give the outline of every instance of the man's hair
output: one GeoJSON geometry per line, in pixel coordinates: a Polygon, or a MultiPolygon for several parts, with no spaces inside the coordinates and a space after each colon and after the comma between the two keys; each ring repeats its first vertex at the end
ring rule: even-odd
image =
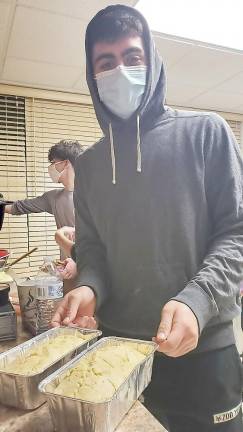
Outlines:
{"type": "Polygon", "coordinates": [[[123,37],[130,36],[143,36],[143,26],[142,22],[136,14],[132,15],[124,8],[118,5],[117,7],[115,6],[108,7],[104,10],[100,11],[95,17],[89,24],[87,31],[89,42],[89,48],[92,50],[94,46],[97,42],[114,42],[119,39],[123,37]]]}
{"type": "Polygon", "coordinates": [[[79,155],[83,153],[86,148],[86,147],[81,145],[78,141],[72,140],[61,140],[50,148],[48,154],[48,158],[49,162],[51,162],[56,159],[59,160],[69,160],[74,167],[75,161],[79,155]]]}

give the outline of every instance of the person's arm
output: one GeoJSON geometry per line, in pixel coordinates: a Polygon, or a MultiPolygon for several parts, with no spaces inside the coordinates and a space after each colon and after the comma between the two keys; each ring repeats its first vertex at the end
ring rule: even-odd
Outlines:
{"type": "Polygon", "coordinates": [[[42,195],[32,199],[27,199],[15,201],[13,204],[5,206],[5,212],[14,215],[19,215],[33,213],[37,213],[46,212],[52,214],[52,211],[51,200],[55,199],[55,195],[56,191],[55,190],[46,192],[42,195]]]}
{"type": "Polygon", "coordinates": [[[232,131],[224,120],[217,116],[212,123],[207,136],[207,148],[205,156],[205,190],[212,227],[212,234],[206,255],[198,272],[185,288],[175,299],[186,303],[193,311],[197,317],[201,332],[209,320],[218,315],[220,311],[230,312],[239,293],[239,286],[243,273],[242,263],[243,257],[243,163],[239,148],[232,131]]]}
{"type": "Polygon", "coordinates": [[[55,239],[57,243],[64,252],[70,257],[71,255],[71,250],[74,244],[75,228],[71,227],[68,227],[64,226],[64,227],[58,229],[55,234],[55,239]]]}
{"type": "Polygon", "coordinates": [[[184,354],[196,347],[199,335],[210,320],[222,313],[229,321],[233,317],[236,300],[239,296],[239,284],[242,279],[243,239],[243,163],[238,146],[231,130],[224,120],[214,114],[211,118],[205,138],[206,149],[205,154],[205,193],[208,205],[208,210],[212,225],[212,234],[208,247],[208,251],[197,274],[186,286],[181,292],[165,305],[157,335],[157,341],[161,342],[160,350],[170,355],[176,356],[184,354]],[[177,328],[172,328],[175,322],[177,328]],[[159,333],[162,339],[159,341],[159,333]]]}
{"type": "Polygon", "coordinates": [[[107,298],[108,292],[108,280],[106,256],[106,250],[98,234],[87,206],[80,182],[77,175],[75,182],[77,186],[74,194],[75,216],[75,260],[77,264],[78,278],[78,286],[85,286],[89,287],[94,291],[96,298],[96,307],[99,308],[107,298]]]}

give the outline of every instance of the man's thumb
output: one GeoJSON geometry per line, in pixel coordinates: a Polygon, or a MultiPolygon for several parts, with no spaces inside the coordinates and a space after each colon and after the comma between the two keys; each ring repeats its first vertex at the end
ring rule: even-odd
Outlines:
{"type": "Polygon", "coordinates": [[[158,343],[160,343],[166,340],[171,332],[173,320],[173,314],[174,316],[173,310],[165,306],[162,310],[161,317],[161,321],[159,325],[156,337],[158,343]]]}
{"type": "Polygon", "coordinates": [[[67,309],[66,312],[66,316],[64,320],[63,319],[63,324],[67,325],[68,324],[72,322],[76,317],[79,306],[79,301],[74,297],[70,296],[68,299],[67,309]]]}

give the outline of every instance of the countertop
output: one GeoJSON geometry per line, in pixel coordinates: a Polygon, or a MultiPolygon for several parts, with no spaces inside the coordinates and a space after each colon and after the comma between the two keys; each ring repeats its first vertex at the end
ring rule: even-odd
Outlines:
{"type": "MultiPolygon", "coordinates": [[[[31,411],[18,410],[14,408],[7,407],[0,404],[0,432],[54,432],[48,407],[46,403],[35,410],[31,411]]],[[[150,413],[138,400],[123,419],[119,426],[117,427],[116,432],[167,432],[163,427],[150,413]]],[[[0,343],[0,352],[5,351],[31,338],[31,335],[22,329],[21,320],[18,316],[18,335],[17,340],[11,341],[7,341],[0,343]]]]}

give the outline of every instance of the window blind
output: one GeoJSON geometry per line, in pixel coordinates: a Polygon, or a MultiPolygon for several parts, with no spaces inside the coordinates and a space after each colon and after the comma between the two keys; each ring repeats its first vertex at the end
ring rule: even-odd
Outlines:
{"type": "Polygon", "coordinates": [[[237,141],[243,151],[243,143],[241,143],[241,122],[239,121],[227,120],[227,121],[233,132],[235,136],[237,141]]]}
{"type": "MultiPolygon", "coordinates": [[[[26,195],[26,147],[25,124],[25,99],[21,97],[13,96],[0,95],[0,191],[4,196],[4,198],[9,200],[24,199],[26,195]]],[[[0,247],[8,249],[11,253],[11,257],[15,258],[28,250],[28,233],[27,216],[22,216],[18,217],[10,216],[6,214],[2,230],[0,232],[0,247]]],[[[15,265],[16,272],[19,273],[25,269],[29,264],[28,258],[15,265]]]]}

